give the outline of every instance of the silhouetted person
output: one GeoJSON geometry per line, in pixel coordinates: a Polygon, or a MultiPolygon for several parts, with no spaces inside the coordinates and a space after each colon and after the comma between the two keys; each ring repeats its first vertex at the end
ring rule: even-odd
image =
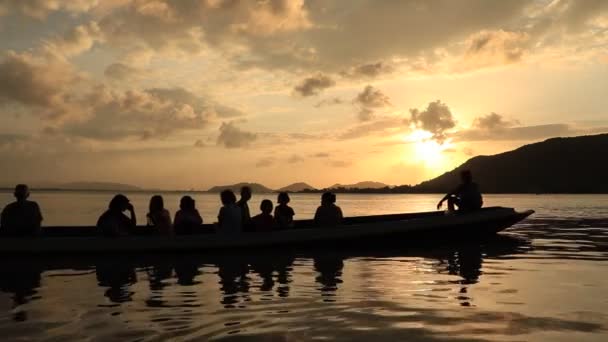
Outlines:
{"type": "Polygon", "coordinates": [[[39,206],[36,202],[27,200],[30,194],[28,186],[24,184],[19,184],[15,187],[14,194],[16,201],[7,205],[2,212],[0,221],[1,230],[0,232],[5,235],[18,236],[34,235],[39,233],[43,218],[41,214],[39,206]]]}
{"type": "Polygon", "coordinates": [[[164,208],[164,201],[162,196],[158,195],[155,195],[151,197],[149,205],[149,211],[147,215],[147,225],[154,228],[158,233],[166,235],[172,235],[173,233],[171,218],[170,214],[168,210],[164,208]]]}
{"type": "Polygon", "coordinates": [[[257,232],[264,232],[271,231],[275,228],[276,224],[274,217],[272,215],[273,205],[272,201],[268,200],[269,199],[265,199],[261,202],[260,207],[261,213],[257,215],[252,218],[252,222],[253,230],[257,232]]]}
{"type": "Polygon", "coordinates": [[[97,228],[101,231],[103,235],[110,237],[115,237],[123,235],[127,235],[136,227],[136,217],[133,206],[125,195],[118,194],[110,201],[108,210],[105,211],[99,218],[97,222],[97,228]],[[128,210],[130,216],[126,216],[123,212],[128,210]]]}
{"type": "Polygon", "coordinates": [[[294,210],[290,207],[288,205],[290,198],[287,192],[279,192],[277,199],[278,204],[275,208],[274,215],[276,221],[279,228],[283,229],[292,228],[294,224],[293,222],[293,218],[295,214],[294,210]]]}
{"type": "Polygon", "coordinates": [[[250,228],[251,222],[250,209],[249,211],[248,202],[252,198],[251,189],[249,186],[243,186],[240,191],[241,197],[236,204],[241,209],[242,223],[244,230],[248,230],[250,228]]]}
{"type": "Polygon", "coordinates": [[[203,219],[196,208],[195,200],[189,196],[183,196],[180,201],[180,209],[176,213],[174,221],[174,230],[176,234],[191,234],[195,233],[197,229],[203,224],[203,219]]]}
{"type": "Polygon", "coordinates": [[[335,205],[336,199],[336,195],[330,192],[326,192],[322,194],[321,205],[317,209],[314,218],[315,223],[319,226],[327,227],[336,226],[342,223],[343,216],[341,208],[335,205]]]}
{"type": "Polygon", "coordinates": [[[483,204],[483,201],[481,193],[477,184],[473,182],[472,173],[468,170],[461,171],[461,183],[454,191],[450,192],[438,203],[437,207],[438,211],[442,206],[444,201],[448,201],[448,211],[454,211],[456,205],[459,211],[473,211],[481,208],[483,204]]]}
{"type": "Polygon", "coordinates": [[[219,232],[229,234],[238,233],[242,231],[242,216],[241,209],[236,203],[236,197],[234,193],[230,190],[223,190],[220,195],[221,201],[223,205],[220,209],[218,216],[218,220],[219,232]]]}

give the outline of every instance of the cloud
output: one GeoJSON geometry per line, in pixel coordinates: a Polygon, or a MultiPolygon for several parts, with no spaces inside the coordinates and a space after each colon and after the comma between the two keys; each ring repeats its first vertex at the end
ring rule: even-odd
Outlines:
{"type": "Polygon", "coordinates": [[[340,98],[336,97],[333,98],[323,99],[313,106],[316,108],[320,108],[320,107],[336,105],[344,104],[346,102],[340,98]]]}
{"type": "Polygon", "coordinates": [[[522,140],[535,140],[549,137],[583,135],[589,132],[586,130],[579,130],[567,124],[546,124],[546,125],[511,127],[504,128],[499,130],[491,130],[473,129],[461,131],[455,134],[454,137],[460,141],[473,141],[522,140]]]}
{"type": "Polygon", "coordinates": [[[530,36],[524,32],[515,32],[500,30],[493,31],[483,30],[472,35],[466,40],[467,48],[464,57],[460,65],[456,68],[461,71],[473,70],[485,67],[515,63],[521,60],[528,47],[530,36]]]}
{"type": "Polygon", "coordinates": [[[370,85],[367,85],[362,92],[357,95],[353,101],[353,103],[359,107],[359,111],[358,116],[359,120],[363,121],[367,121],[371,120],[374,116],[375,110],[386,107],[391,105],[390,101],[388,96],[387,96],[379,90],[370,85]]]}
{"type": "Polygon", "coordinates": [[[140,70],[137,69],[122,63],[113,63],[108,66],[104,71],[104,75],[109,78],[115,80],[119,81],[123,81],[131,79],[139,74],[140,70]]]}
{"type": "Polygon", "coordinates": [[[492,131],[501,130],[511,127],[519,123],[518,121],[514,120],[513,121],[509,120],[505,120],[503,116],[499,114],[492,112],[492,113],[476,118],[473,123],[473,127],[484,130],[492,131]]]}
{"type": "Polygon", "coordinates": [[[328,162],[328,165],[338,168],[344,168],[349,167],[353,165],[353,162],[349,161],[339,160],[332,160],[328,162]]]}
{"type": "Polygon", "coordinates": [[[450,110],[447,105],[438,100],[428,104],[427,108],[421,111],[417,109],[410,109],[411,118],[408,122],[415,128],[429,132],[433,134],[432,138],[441,143],[446,139],[447,132],[456,126],[456,122],[450,110]]]}
{"type": "Polygon", "coordinates": [[[69,111],[69,99],[74,96],[70,88],[77,85],[82,79],[69,64],[56,60],[49,61],[44,59],[35,57],[28,53],[17,53],[10,51],[0,63],[0,105],[16,104],[24,106],[36,106],[36,111],[40,116],[53,117],[60,117],[69,111]]]}
{"type": "Polygon", "coordinates": [[[98,21],[109,41],[116,45],[126,46],[133,45],[156,52],[169,50],[178,51],[188,54],[199,54],[207,44],[219,47],[227,47],[227,51],[239,44],[246,48],[248,43],[252,43],[258,38],[262,40],[268,36],[288,33],[307,29],[312,27],[304,0],[240,1],[210,0],[193,1],[154,0],[156,1],[128,1],[125,5],[115,7],[98,21]]]}
{"type": "Polygon", "coordinates": [[[395,71],[394,67],[384,62],[378,62],[372,63],[359,65],[350,69],[346,71],[341,72],[341,75],[351,78],[375,78],[387,74],[389,74],[395,71]]]}
{"type": "Polygon", "coordinates": [[[272,157],[266,157],[261,159],[254,165],[258,168],[262,168],[271,166],[275,163],[275,159],[272,157]]]}
{"type": "Polygon", "coordinates": [[[287,161],[289,164],[293,164],[298,163],[304,161],[304,157],[303,159],[301,156],[294,154],[287,159],[287,161]]]}
{"type": "Polygon", "coordinates": [[[327,76],[322,74],[317,74],[319,75],[312,76],[305,79],[299,84],[294,87],[294,93],[295,93],[303,97],[307,97],[316,95],[320,94],[323,90],[328,88],[334,85],[335,83],[331,78],[327,76]]]}
{"type": "Polygon", "coordinates": [[[64,58],[77,55],[92,48],[95,43],[103,40],[103,34],[99,26],[96,22],[92,21],[92,22],[74,27],[62,36],[57,37],[44,41],[43,46],[44,52],[48,53],[57,58],[64,58]]]}
{"type": "Polygon", "coordinates": [[[374,134],[386,134],[390,130],[402,126],[402,120],[398,118],[388,117],[369,122],[360,123],[341,132],[337,136],[337,140],[347,140],[360,138],[374,134]]]}
{"type": "Polygon", "coordinates": [[[150,139],[160,139],[165,138],[176,132],[205,129],[216,116],[217,112],[214,107],[208,107],[205,99],[197,96],[182,88],[155,88],[142,91],[134,90],[123,92],[114,92],[103,86],[99,86],[86,96],[80,99],[81,106],[88,114],[85,118],[64,124],[62,128],[64,132],[74,136],[78,136],[100,140],[118,140],[127,138],[150,139]]]}
{"type": "Polygon", "coordinates": [[[17,12],[27,16],[33,17],[39,19],[43,19],[51,12],[63,10],[72,13],[86,12],[95,6],[99,0],[72,0],[68,1],[46,0],[0,0],[0,15],[13,12],[17,12]]]}
{"type": "Polygon", "coordinates": [[[318,152],[320,153],[316,153],[312,155],[311,156],[315,158],[329,158],[331,154],[323,152],[318,152]]]}
{"type": "Polygon", "coordinates": [[[239,148],[248,146],[257,139],[257,134],[243,130],[238,127],[232,122],[223,122],[219,129],[220,133],[217,139],[217,144],[222,145],[227,148],[239,148]]]}

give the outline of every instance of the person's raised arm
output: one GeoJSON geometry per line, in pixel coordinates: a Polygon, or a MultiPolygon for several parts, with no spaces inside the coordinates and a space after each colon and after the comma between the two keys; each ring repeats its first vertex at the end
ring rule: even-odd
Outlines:
{"type": "Polygon", "coordinates": [[[130,216],[131,225],[134,227],[137,225],[137,221],[136,216],[133,205],[130,202],[127,207],[128,212],[129,210],[130,216]]]}
{"type": "Polygon", "coordinates": [[[437,210],[440,210],[444,202],[450,198],[451,196],[455,195],[458,191],[458,189],[452,191],[447,193],[438,203],[437,206],[437,210]]]}

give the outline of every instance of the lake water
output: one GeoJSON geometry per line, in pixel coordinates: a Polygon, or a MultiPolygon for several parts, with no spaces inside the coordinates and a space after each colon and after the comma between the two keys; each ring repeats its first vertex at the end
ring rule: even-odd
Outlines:
{"type": "MultiPolygon", "coordinates": [[[[487,195],[486,204],[537,210],[536,215],[489,240],[462,242],[405,242],[399,247],[378,247],[356,250],[343,246],[322,250],[265,251],[241,255],[163,255],[93,258],[32,258],[17,260],[4,256],[0,262],[0,335],[4,341],[51,341],[94,340],[156,341],[165,340],[202,341],[211,339],[293,341],[323,340],[450,341],[608,341],[608,195],[487,195]]],[[[112,195],[104,193],[49,193],[35,193],[32,198],[40,203],[47,225],[92,225],[112,195]]],[[[338,200],[346,215],[358,215],[432,210],[440,196],[433,195],[339,195],[338,200]]],[[[299,218],[310,218],[318,203],[318,195],[292,195],[292,204],[299,218]]],[[[207,222],[213,222],[219,207],[217,195],[195,194],[197,204],[207,222]]],[[[128,194],[143,219],[149,194],[128,194]]],[[[166,205],[174,212],[180,195],[165,194],[166,205]]],[[[0,192],[0,205],[10,201],[10,194],[0,192]]],[[[258,205],[263,195],[252,199],[252,213],[258,205]]]]}

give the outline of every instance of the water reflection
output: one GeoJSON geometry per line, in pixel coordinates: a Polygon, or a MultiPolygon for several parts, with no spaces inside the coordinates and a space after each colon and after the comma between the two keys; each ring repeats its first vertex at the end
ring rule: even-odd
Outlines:
{"type": "Polygon", "coordinates": [[[322,285],[319,289],[326,302],[335,301],[331,297],[335,296],[335,292],[338,288],[338,284],[342,284],[342,272],[344,265],[344,257],[332,253],[322,255],[317,255],[313,257],[315,270],[318,274],[315,281],[322,285]]]}
{"type": "MultiPolygon", "coordinates": [[[[37,322],[31,314],[32,310],[40,310],[50,317],[58,310],[52,305],[58,302],[86,312],[85,318],[106,322],[117,310],[103,310],[121,306],[122,325],[112,327],[118,331],[154,327],[154,333],[166,339],[188,336],[195,340],[234,334],[274,337],[280,330],[309,331],[308,335],[294,332],[294,339],[357,337],[380,338],[388,333],[409,334],[422,340],[459,340],[455,338],[438,339],[437,331],[452,331],[456,335],[481,337],[481,330],[494,335],[526,334],[541,331],[543,324],[556,331],[599,331],[604,325],[598,322],[607,318],[587,310],[585,318],[535,316],[524,306],[505,308],[522,312],[505,311],[487,303],[501,292],[503,297],[513,296],[510,302],[528,303],[516,293],[534,285],[533,281],[493,291],[492,287],[501,287],[503,275],[509,281],[521,271],[511,265],[519,259],[551,258],[558,260],[573,258],[586,262],[607,261],[608,229],[594,225],[574,227],[559,222],[547,227],[545,222],[530,220],[513,233],[482,241],[447,242],[441,245],[432,242],[365,248],[361,247],[215,255],[161,255],[150,257],[95,258],[74,260],[52,259],[22,263],[0,262],[0,291],[10,294],[11,310],[4,316],[16,321],[37,322]],[[72,302],[72,294],[50,277],[57,270],[67,274],[64,279],[73,278],[87,295],[79,305],[72,302]],[[86,274],[81,272],[69,276],[69,269],[89,269],[97,288],[93,289],[84,281],[86,274]],[[508,327],[498,327],[499,322],[511,321],[508,327]]],[[[577,309],[577,301],[561,303],[577,309]]],[[[281,341],[293,335],[279,334],[281,341]]],[[[539,294],[545,290],[546,282],[542,282],[539,294]]],[[[0,331],[6,328],[0,319],[0,331]]]]}
{"type": "Polygon", "coordinates": [[[0,269],[0,291],[7,293],[12,294],[13,321],[24,321],[28,319],[28,315],[26,310],[20,309],[20,307],[32,300],[36,299],[37,289],[40,286],[42,269],[41,265],[34,263],[21,263],[17,262],[6,265],[0,269]]]}
{"type": "Polygon", "coordinates": [[[100,287],[105,287],[108,289],[103,293],[111,302],[116,303],[130,302],[134,292],[130,290],[130,286],[137,282],[137,277],[134,265],[131,264],[121,259],[104,261],[97,263],[95,268],[97,280],[100,287]]]}

